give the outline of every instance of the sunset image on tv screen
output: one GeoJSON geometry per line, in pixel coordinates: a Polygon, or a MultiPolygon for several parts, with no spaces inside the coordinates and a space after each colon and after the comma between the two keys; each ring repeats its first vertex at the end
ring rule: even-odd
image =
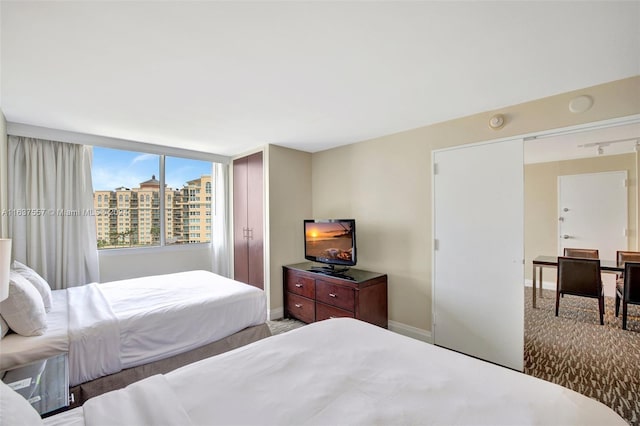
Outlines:
{"type": "Polygon", "coordinates": [[[350,222],[335,222],[333,223],[307,223],[305,231],[306,251],[306,255],[326,259],[334,259],[344,261],[352,261],[352,230],[350,222]]]}

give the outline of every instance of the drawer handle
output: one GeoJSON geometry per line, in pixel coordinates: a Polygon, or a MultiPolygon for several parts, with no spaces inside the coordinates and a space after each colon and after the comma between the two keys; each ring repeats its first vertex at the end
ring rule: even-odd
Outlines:
{"type": "Polygon", "coordinates": [[[304,285],[298,283],[294,285],[298,288],[302,288],[303,286],[304,285]]]}
{"type": "Polygon", "coordinates": [[[329,296],[335,298],[337,297],[337,295],[333,293],[329,293],[329,296]]]}
{"type": "Polygon", "coordinates": [[[295,307],[298,308],[302,308],[302,304],[295,304],[295,307]]]}

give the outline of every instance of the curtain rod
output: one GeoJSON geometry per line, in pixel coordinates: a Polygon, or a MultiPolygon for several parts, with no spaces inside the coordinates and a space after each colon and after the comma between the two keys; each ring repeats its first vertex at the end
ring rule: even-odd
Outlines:
{"type": "Polygon", "coordinates": [[[41,139],[95,146],[133,151],[138,151],[146,153],[171,156],[209,161],[224,164],[230,164],[230,157],[216,154],[197,151],[136,141],[68,131],[30,125],[21,123],[7,122],[7,134],[17,136],[29,137],[41,139]]]}

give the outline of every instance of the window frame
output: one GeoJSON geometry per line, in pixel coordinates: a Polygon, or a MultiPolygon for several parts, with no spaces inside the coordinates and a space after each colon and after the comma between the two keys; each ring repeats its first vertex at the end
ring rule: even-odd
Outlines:
{"type": "MultiPolygon", "coordinates": [[[[154,154],[158,156],[158,175],[159,187],[158,194],[159,214],[160,218],[159,223],[159,238],[157,244],[144,245],[133,247],[126,247],[98,248],[99,253],[105,253],[122,250],[154,250],[186,246],[206,246],[211,244],[211,239],[207,242],[193,242],[189,239],[187,242],[180,244],[167,244],[167,218],[165,177],[166,173],[166,157],[178,157],[174,155],[154,154]]],[[[209,159],[204,159],[181,156],[179,158],[190,160],[208,162],[211,167],[210,174],[212,181],[216,162],[209,159]]],[[[145,194],[143,202],[152,204],[154,200],[150,198],[150,194],[145,194]]],[[[215,208],[214,203],[217,202],[213,199],[209,201],[210,205],[209,211],[215,208]]],[[[148,154],[150,153],[129,149],[124,150],[143,154],[148,154]]],[[[104,147],[111,149],[121,149],[119,148],[104,147]]],[[[122,193],[118,196],[122,197],[122,193]]]]}

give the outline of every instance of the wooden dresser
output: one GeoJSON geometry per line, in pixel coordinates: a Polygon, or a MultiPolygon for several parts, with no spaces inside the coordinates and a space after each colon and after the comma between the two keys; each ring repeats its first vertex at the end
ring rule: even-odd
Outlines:
{"type": "Polygon", "coordinates": [[[350,269],[341,275],[332,275],[319,272],[311,271],[315,263],[309,262],[283,266],[284,288],[284,318],[294,317],[306,323],[318,321],[334,317],[352,317],[386,328],[388,324],[387,285],[387,275],[378,273],[355,269],[350,269]]]}

